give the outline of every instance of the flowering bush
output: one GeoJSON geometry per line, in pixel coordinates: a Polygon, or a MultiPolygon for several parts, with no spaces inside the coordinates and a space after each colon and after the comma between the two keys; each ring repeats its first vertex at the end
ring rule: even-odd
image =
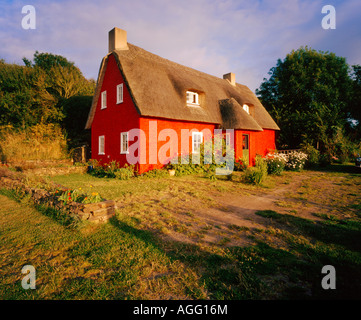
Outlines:
{"type": "Polygon", "coordinates": [[[285,154],[277,153],[269,153],[265,156],[265,160],[267,164],[268,168],[268,173],[271,174],[279,175],[284,171],[288,158],[285,154]]]}
{"type": "Polygon", "coordinates": [[[122,168],[119,163],[115,161],[111,161],[110,163],[102,165],[96,160],[92,159],[94,160],[89,161],[90,167],[92,169],[88,170],[89,175],[90,174],[97,177],[104,178],[116,178],[122,180],[127,180],[134,176],[135,176],[135,166],[133,165],[129,165],[125,164],[122,168]]]}
{"type": "Polygon", "coordinates": [[[278,153],[268,153],[264,158],[268,166],[268,173],[271,174],[277,174],[277,175],[281,174],[284,169],[294,171],[298,171],[304,168],[308,156],[306,153],[299,151],[292,151],[288,154],[278,153]]]}
{"type": "Polygon", "coordinates": [[[55,190],[55,194],[59,194],[59,195],[58,199],[66,203],[71,202],[75,202],[87,204],[90,203],[95,203],[103,201],[102,197],[96,192],[92,192],[91,196],[83,193],[81,193],[81,189],[74,189],[76,190],[56,191],[55,190]]]}
{"type": "Polygon", "coordinates": [[[287,170],[298,171],[302,169],[303,169],[307,159],[307,154],[304,153],[299,151],[292,151],[287,155],[288,161],[287,159],[286,168],[287,170]]]}
{"type": "Polygon", "coordinates": [[[234,166],[234,170],[237,171],[244,171],[246,170],[248,166],[247,164],[247,160],[243,159],[239,157],[238,159],[235,159],[234,166]]]}

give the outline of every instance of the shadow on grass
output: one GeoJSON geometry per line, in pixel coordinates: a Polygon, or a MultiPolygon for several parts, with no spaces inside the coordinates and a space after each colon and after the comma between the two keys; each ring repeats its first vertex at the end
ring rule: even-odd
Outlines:
{"type": "Polygon", "coordinates": [[[320,166],[309,168],[309,170],[323,172],[340,173],[357,174],[361,175],[361,168],[354,166],[356,165],[348,164],[329,164],[331,165],[324,166],[320,166]]]}
{"type": "Polygon", "coordinates": [[[44,205],[36,204],[30,200],[30,196],[24,193],[13,190],[2,188],[0,190],[0,194],[5,196],[19,203],[24,203],[22,204],[28,205],[36,210],[40,213],[50,218],[55,222],[63,226],[70,227],[75,227],[79,223],[79,219],[63,211],[52,208],[44,205]]]}
{"type": "MultiPolygon", "coordinates": [[[[223,247],[219,252],[202,250],[199,246],[185,243],[164,241],[158,235],[151,232],[137,229],[113,217],[110,223],[121,231],[128,233],[163,252],[173,261],[179,261],[199,275],[199,285],[205,284],[210,299],[242,300],[263,299],[357,299],[361,298],[361,276],[359,271],[361,266],[360,255],[354,257],[350,254],[343,256],[343,252],[334,252],[331,248],[310,246],[306,243],[292,243],[293,249],[289,251],[273,247],[262,241],[257,241],[256,245],[245,247],[223,247]],[[322,279],[325,275],[321,273],[322,267],[328,264],[333,265],[337,271],[338,290],[324,290],[321,286],[322,279]]],[[[347,234],[341,229],[340,235],[331,234],[338,231],[338,226],[314,226],[310,222],[287,217],[282,218],[289,223],[297,225],[303,232],[312,234],[331,243],[345,243],[353,248],[360,246],[352,241],[342,239],[347,234]]],[[[282,219],[281,215],[274,212],[259,215],[269,218],[282,219]]],[[[199,296],[190,294],[193,299],[199,299],[199,296]]],[[[355,231],[354,235],[359,237],[359,231],[355,231]]]]}
{"type": "Polygon", "coordinates": [[[297,228],[303,235],[310,236],[317,240],[321,241],[328,244],[332,244],[341,245],[350,250],[361,251],[361,223],[353,220],[341,220],[337,219],[321,221],[314,221],[286,214],[279,214],[272,210],[257,211],[256,213],[258,215],[266,218],[270,218],[280,223],[297,228]]]}
{"type": "MultiPolygon", "coordinates": [[[[285,238],[292,250],[302,255],[302,260],[306,262],[310,269],[318,272],[319,276],[319,281],[312,281],[312,288],[313,296],[317,299],[361,299],[361,293],[361,222],[349,220],[345,221],[336,219],[317,222],[285,214],[279,214],[273,210],[258,211],[256,214],[266,218],[272,219],[289,227],[295,227],[295,232],[290,236],[285,238]],[[321,268],[326,265],[331,265],[335,267],[337,281],[336,290],[323,290],[320,284],[324,275],[321,275],[321,268]],[[297,235],[309,236],[314,239],[309,242],[300,240],[297,235]]],[[[303,276],[315,275],[315,273],[304,272],[303,276]]]]}
{"type": "MultiPolygon", "coordinates": [[[[210,299],[258,299],[262,298],[264,288],[263,288],[257,275],[252,273],[250,267],[245,267],[238,265],[236,259],[230,251],[225,255],[207,252],[196,245],[170,241],[165,241],[156,234],[151,232],[137,229],[114,217],[109,221],[112,225],[122,231],[127,233],[156,248],[168,256],[171,261],[179,261],[196,273],[199,277],[199,287],[205,283],[210,299]]],[[[192,299],[205,299],[201,295],[196,292],[189,291],[188,293],[192,299]]]]}

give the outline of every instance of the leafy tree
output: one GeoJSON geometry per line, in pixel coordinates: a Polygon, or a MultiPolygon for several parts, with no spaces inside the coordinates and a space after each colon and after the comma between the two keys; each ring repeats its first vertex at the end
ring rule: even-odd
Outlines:
{"type": "Polygon", "coordinates": [[[34,62],[32,62],[26,58],[24,56],[23,60],[24,64],[28,67],[38,67],[46,71],[48,71],[53,67],[57,66],[66,67],[74,67],[74,62],[69,62],[66,58],[62,56],[49,53],[39,53],[37,50],[34,54],[34,62]]]}
{"type": "Polygon", "coordinates": [[[61,120],[63,116],[61,112],[55,107],[57,100],[46,90],[45,75],[43,71],[13,64],[8,64],[3,61],[0,64],[0,124],[10,124],[16,126],[27,126],[42,122],[57,122],[61,120]]]}
{"type": "Polygon", "coordinates": [[[359,65],[355,65],[351,67],[353,68],[352,78],[353,80],[352,87],[352,96],[350,110],[350,117],[358,122],[356,128],[358,132],[358,138],[360,138],[361,136],[361,66],[359,65]]]}
{"type": "Polygon", "coordinates": [[[325,150],[333,137],[336,128],[343,128],[347,122],[349,105],[351,96],[351,80],[349,74],[349,68],[345,59],[334,54],[301,47],[301,48],[288,54],[283,61],[279,59],[276,66],[269,71],[270,79],[265,79],[256,93],[264,105],[269,111],[281,128],[279,143],[281,147],[290,148],[298,148],[303,143],[307,143],[319,148],[325,150]]]}
{"type": "Polygon", "coordinates": [[[36,69],[40,69],[44,71],[46,76],[47,91],[60,101],[75,95],[89,95],[93,94],[95,86],[95,80],[88,80],[84,77],[79,68],[75,66],[73,62],[68,61],[65,57],[49,53],[39,53],[37,50],[34,55],[34,63],[25,58],[22,59],[26,66],[36,69]]]}
{"type": "Polygon", "coordinates": [[[90,131],[85,129],[85,127],[92,101],[92,96],[74,96],[64,101],[63,110],[65,116],[62,122],[62,126],[68,133],[69,144],[69,148],[77,147],[82,145],[86,145],[90,146],[90,131]]]}
{"type": "Polygon", "coordinates": [[[87,142],[89,133],[84,130],[85,123],[83,118],[86,118],[91,104],[91,100],[95,87],[95,81],[86,79],[78,68],[64,57],[48,53],[39,53],[37,50],[34,55],[33,61],[23,58],[24,66],[13,64],[8,64],[2,59],[0,59],[0,125],[10,125],[16,127],[26,128],[39,124],[53,123],[62,125],[62,127],[66,129],[68,137],[73,140],[68,144],[73,148],[77,143],[82,144],[87,142]]]}

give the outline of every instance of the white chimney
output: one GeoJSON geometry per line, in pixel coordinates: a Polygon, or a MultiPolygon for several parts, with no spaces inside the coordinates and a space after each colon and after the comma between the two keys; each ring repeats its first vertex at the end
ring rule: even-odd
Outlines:
{"type": "Polygon", "coordinates": [[[110,31],[109,32],[108,42],[109,46],[109,53],[113,51],[114,50],[127,50],[129,49],[127,43],[127,32],[124,30],[115,27],[110,31]]]}
{"type": "Polygon", "coordinates": [[[227,80],[234,86],[236,85],[235,76],[235,74],[233,73],[227,73],[229,74],[224,74],[223,77],[223,79],[227,80]]]}

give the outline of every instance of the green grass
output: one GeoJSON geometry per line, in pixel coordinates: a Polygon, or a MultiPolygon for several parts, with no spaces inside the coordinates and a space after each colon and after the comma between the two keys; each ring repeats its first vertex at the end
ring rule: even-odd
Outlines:
{"type": "Polygon", "coordinates": [[[81,188],[86,192],[99,192],[105,199],[115,199],[119,207],[114,218],[104,225],[94,225],[87,223],[67,224],[56,213],[32,206],[25,198],[21,200],[16,194],[2,191],[0,213],[0,298],[5,299],[261,299],[361,299],[361,225],[359,188],[361,184],[361,176],[348,171],[344,172],[336,171],[308,171],[293,173],[285,172],[283,176],[269,177],[266,187],[245,185],[235,179],[231,181],[221,179],[214,181],[195,176],[156,178],[136,178],[125,181],[97,178],[87,175],[54,176],[52,180],[71,188],[81,188]],[[288,183],[285,192],[272,209],[257,211],[252,219],[259,221],[258,227],[207,221],[199,214],[202,210],[219,209],[220,214],[233,214],[232,209],[225,210],[218,204],[217,199],[231,195],[267,194],[285,187],[284,181],[288,183]],[[37,270],[37,290],[24,290],[21,286],[21,268],[26,264],[32,264],[37,270]],[[327,264],[333,265],[336,269],[336,290],[322,290],[322,267],[327,264]],[[233,240],[248,239],[249,243],[239,246],[232,245],[233,240]],[[290,207],[297,208],[297,216],[288,214],[290,207]],[[294,199],[302,192],[302,200],[294,199]],[[211,241],[205,241],[212,235],[211,241]]]}
{"type": "Polygon", "coordinates": [[[0,263],[1,267],[0,286],[0,299],[119,299],[186,298],[205,298],[201,283],[193,271],[183,267],[179,261],[173,261],[158,245],[153,235],[149,232],[137,230],[116,219],[107,224],[100,226],[86,225],[76,228],[69,228],[60,224],[36,210],[26,203],[19,203],[0,194],[1,207],[0,212],[0,239],[1,247],[0,263]],[[37,290],[24,290],[21,286],[21,268],[28,263],[35,267],[37,278],[37,290]],[[167,274],[167,277],[157,278],[159,274],[167,274]]]}

